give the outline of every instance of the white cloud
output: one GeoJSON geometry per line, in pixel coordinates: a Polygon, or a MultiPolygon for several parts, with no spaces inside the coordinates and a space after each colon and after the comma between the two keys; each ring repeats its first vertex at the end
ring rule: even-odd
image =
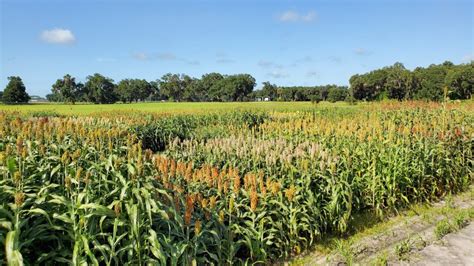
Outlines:
{"type": "Polygon", "coordinates": [[[44,30],[41,34],[40,36],[43,41],[48,43],[59,44],[69,44],[73,43],[77,40],[76,39],[73,33],[68,29],[57,28],[49,30],[44,30]]]}
{"type": "Polygon", "coordinates": [[[327,58],[329,59],[329,60],[334,63],[340,63],[342,62],[342,58],[341,58],[337,56],[331,56],[327,58]]]}
{"type": "Polygon", "coordinates": [[[317,15],[315,11],[311,11],[309,12],[305,15],[301,16],[301,18],[304,22],[305,21],[309,22],[315,20],[317,17],[317,15]]]}
{"type": "Polygon", "coordinates": [[[474,61],[474,54],[469,54],[465,55],[462,59],[462,62],[466,62],[468,63],[474,61]]]}
{"type": "Polygon", "coordinates": [[[317,17],[317,15],[315,11],[309,11],[309,12],[305,14],[301,14],[297,12],[292,10],[289,10],[284,12],[278,16],[278,19],[283,22],[309,22],[314,21],[317,17]]]}
{"type": "Polygon", "coordinates": [[[200,65],[200,61],[196,60],[193,60],[179,57],[173,53],[170,52],[158,53],[136,52],[132,54],[133,58],[140,61],[155,61],[153,62],[160,61],[171,61],[182,62],[191,65],[200,65]]]}
{"type": "Polygon", "coordinates": [[[186,63],[190,65],[200,65],[200,61],[196,60],[187,60],[186,63]]]}
{"type": "Polygon", "coordinates": [[[215,61],[220,64],[233,63],[235,62],[235,60],[227,58],[219,58],[215,61]]]}
{"type": "Polygon", "coordinates": [[[302,58],[296,59],[291,65],[292,67],[296,67],[301,64],[306,64],[312,62],[313,62],[313,58],[311,56],[307,55],[302,58]]]}
{"type": "Polygon", "coordinates": [[[133,54],[133,56],[134,58],[141,61],[155,60],[170,61],[176,60],[178,59],[176,55],[172,53],[167,52],[165,53],[157,53],[159,54],[154,53],[152,54],[144,52],[137,52],[133,54]]]}
{"type": "Polygon", "coordinates": [[[225,53],[219,52],[220,53],[216,53],[216,63],[223,64],[231,63],[235,63],[236,61],[234,59],[227,57],[229,56],[225,53]]]}
{"type": "Polygon", "coordinates": [[[272,71],[274,72],[267,73],[267,76],[278,79],[281,78],[285,78],[290,76],[286,73],[279,71],[272,71]]]}
{"type": "Polygon", "coordinates": [[[282,65],[278,64],[275,63],[275,62],[263,60],[260,60],[258,63],[259,66],[263,68],[275,68],[282,69],[283,67],[282,65]]]}
{"type": "Polygon", "coordinates": [[[118,61],[114,58],[109,58],[100,57],[96,58],[97,63],[98,62],[102,62],[100,63],[105,62],[114,62],[118,61]]]}
{"type": "Polygon", "coordinates": [[[355,50],[354,48],[354,53],[357,53],[355,54],[363,56],[365,55],[369,55],[372,53],[364,48],[356,48],[355,50]]]}
{"type": "Polygon", "coordinates": [[[135,59],[142,61],[145,61],[150,59],[150,56],[148,54],[141,52],[137,52],[139,53],[134,53],[133,56],[135,59]]]}
{"type": "Polygon", "coordinates": [[[175,60],[177,59],[176,55],[175,55],[172,53],[160,53],[162,54],[158,54],[157,57],[160,60],[175,60]]]}
{"type": "Polygon", "coordinates": [[[318,72],[314,71],[308,71],[306,74],[306,76],[310,78],[313,77],[317,77],[319,75],[318,72]]]}

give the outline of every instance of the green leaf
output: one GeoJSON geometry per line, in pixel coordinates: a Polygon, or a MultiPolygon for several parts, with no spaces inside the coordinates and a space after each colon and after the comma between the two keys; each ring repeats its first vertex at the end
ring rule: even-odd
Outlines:
{"type": "Polygon", "coordinates": [[[83,204],[78,208],[80,209],[89,210],[87,209],[92,209],[93,211],[90,215],[106,216],[111,217],[115,217],[115,212],[112,210],[102,205],[93,203],[88,203],[90,204],[83,204]]]}
{"type": "Polygon", "coordinates": [[[22,255],[18,249],[18,232],[14,230],[9,232],[8,232],[6,237],[5,244],[6,257],[8,265],[15,266],[19,266],[23,265],[23,259],[22,255]]]}

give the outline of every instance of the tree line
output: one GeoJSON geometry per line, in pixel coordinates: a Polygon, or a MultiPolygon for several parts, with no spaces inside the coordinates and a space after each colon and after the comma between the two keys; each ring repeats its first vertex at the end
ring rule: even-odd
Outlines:
{"type": "MultiPolygon", "coordinates": [[[[288,87],[278,86],[265,81],[261,90],[253,90],[256,84],[254,78],[248,74],[225,75],[218,73],[207,73],[200,78],[196,78],[183,74],[166,74],[156,81],[147,81],[143,79],[124,79],[116,83],[112,79],[98,73],[88,76],[84,83],[76,82],[75,78],[68,74],[56,81],[52,86],[51,93],[46,96],[50,102],[70,102],[113,103],[120,101],[125,103],[141,101],[185,101],[189,102],[210,101],[249,101],[259,99],[263,100],[294,101],[328,101],[333,102],[347,100],[363,100],[367,101],[389,99],[405,100],[410,99],[421,99],[439,101],[445,98],[454,99],[467,99],[472,97],[474,80],[474,63],[456,65],[447,61],[441,64],[433,64],[427,67],[418,67],[412,71],[405,68],[403,64],[399,63],[363,74],[356,74],[349,79],[350,87],[333,85],[315,86],[304,87],[300,86],[288,87]]],[[[0,92],[0,99],[6,104],[27,103],[30,98],[20,77],[10,77],[4,92],[0,92]]]]}
{"type": "Polygon", "coordinates": [[[253,91],[251,95],[253,99],[254,98],[259,98],[263,100],[267,97],[269,100],[286,101],[313,101],[311,102],[327,101],[332,102],[343,101],[347,99],[349,95],[349,91],[347,86],[328,85],[316,86],[302,86],[284,87],[280,87],[276,85],[269,82],[263,82],[263,86],[261,90],[253,91]]]}
{"type": "Polygon", "coordinates": [[[62,79],[58,79],[52,86],[52,93],[47,95],[48,101],[63,102],[73,102],[113,103],[119,101],[126,103],[149,100],[150,101],[158,101],[162,100],[195,102],[200,101],[240,101],[251,100],[249,97],[255,86],[255,80],[250,74],[224,75],[217,73],[204,74],[200,79],[194,78],[184,74],[166,74],[159,80],[149,82],[143,79],[124,79],[115,84],[113,80],[97,73],[93,75],[88,76],[84,84],[76,82],[74,77],[66,74],[62,79]]]}
{"type": "Polygon", "coordinates": [[[393,65],[362,74],[353,75],[350,79],[350,92],[353,97],[358,100],[365,100],[369,101],[374,100],[390,99],[405,100],[413,99],[418,100],[422,99],[436,101],[441,101],[446,97],[453,100],[460,99],[468,99],[472,97],[474,80],[474,63],[455,65],[451,62],[447,61],[441,64],[433,64],[427,67],[418,67],[412,71],[405,68],[403,64],[398,62],[393,65]]]}

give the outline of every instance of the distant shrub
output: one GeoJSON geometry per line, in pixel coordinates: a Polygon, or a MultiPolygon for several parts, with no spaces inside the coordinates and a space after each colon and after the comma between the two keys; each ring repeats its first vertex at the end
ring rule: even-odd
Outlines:
{"type": "Polygon", "coordinates": [[[173,117],[170,117],[157,120],[149,124],[136,126],[132,130],[142,142],[143,148],[150,149],[153,151],[163,151],[166,147],[167,141],[177,138],[181,140],[191,137],[193,131],[197,125],[195,118],[191,116],[177,116],[173,117]]]}
{"type": "Polygon", "coordinates": [[[45,117],[65,117],[59,113],[54,111],[35,111],[30,113],[31,116],[36,118],[45,117]]]}

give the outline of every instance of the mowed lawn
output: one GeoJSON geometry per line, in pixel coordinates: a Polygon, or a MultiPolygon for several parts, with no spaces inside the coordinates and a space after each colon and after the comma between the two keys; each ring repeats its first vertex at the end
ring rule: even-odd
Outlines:
{"type": "Polygon", "coordinates": [[[16,111],[24,113],[46,111],[55,112],[66,115],[87,115],[96,113],[107,112],[127,113],[136,111],[143,112],[170,113],[194,113],[218,111],[244,110],[249,109],[249,110],[286,111],[305,110],[312,109],[316,107],[350,107],[350,105],[344,102],[336,103],[321,102],[316,105],[309,102],[228,102],[224,103],[220,102],[198,102],[194,103],[186,102],[181,103],[173,102],[150,102],[152,103],[110,104],[74,104],[38,103],[23,105],[0,105],[0,111],[16,111]]]}

